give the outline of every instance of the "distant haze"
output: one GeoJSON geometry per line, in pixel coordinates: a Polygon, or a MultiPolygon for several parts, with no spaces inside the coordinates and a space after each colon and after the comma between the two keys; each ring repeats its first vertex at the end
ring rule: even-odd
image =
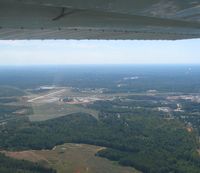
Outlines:
{"type": "Polygon", "coordinates": [[[200,39],[191,39],[193,40],[170,41],[96,41],[98,40],[90,41],[85,40],[83,41],[77,41],[73,40],[65,41],[61,40],[55,41],[52,40],[48,41],[0,41],[0,65],[51,65],[55,64],[59,65],[72,64],[200,64],[200,39]]]}

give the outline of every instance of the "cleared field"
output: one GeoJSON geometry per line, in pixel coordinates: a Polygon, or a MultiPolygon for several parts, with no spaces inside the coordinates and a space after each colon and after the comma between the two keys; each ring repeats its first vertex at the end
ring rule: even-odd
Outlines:
{"type": "MultiPolygon", "coordinates": [[[[69,87],[58,87],[46,92],[40,92],[36,94],[34,94],[30,92],[29,93],[24,99],[22,103],[31,106],[32,110],[33,110],[33,114],[29,116],[30,121],[43,121],[64,116],[71,114],[78,113],[86,113],[90,114],[96,118],[98,119],[98,111],[84,107],[85,104],[89,104],[94,102],[98,100],[111,100],[120,97],[124,97],[132,95],[138,95],[137,93],[122,93],[106,94],[99,92],[94,92],[93,90],[89,89],[85,91],[84,90],[81,92],[69,87]],[[69,98],[73,100],[69,102],[62,101],[66,98],[69,98]]],[[[141,92],[139,95],[148,95],[145,93],[141,94],[141,92]]]]}
{"type": "Polygon", "coordinates": [[[32,151],[14,152],[6,152],[6,155],[12,157],[19,159],[23,159],[35,162],[39,162],[43,164],[44,165],[49,166],[55,169],[60,173],[138,173],[140,172],[132,168],[127,167],[123,167],[117,164],[116,163],[103,158],[96,157],[95,154],[97,151],[102,149],[101,147],[88,145],[70,144],[66,144],[56,147],[52,150],[32,151]]]}
{"type": "Polygon", "coordinates": [[[25,98],[26,102],[26,104],[29,104],[33,110],[33,114],[29,116],[30,121],[43,121],[64,116],[75,113],[86,113],[90,114],[96,118],[98,118],[98,111],[86,108],[83,106],[78,104],[72,105],[74,104],[68,104],[64,102],[61,101],[63,97],[68,96],[73,96],[79,94],[77,93],[72,91],[72,89],[68,87],[60,87],[47,92],[36,93],[38,94],[33,94],[29,93],[29,95],[25,98]]]}
{"type": "Polygon", "coordinates": [[[96,118],[98,118],[98,111],[93,110],[91,109],[85,108],[79,105],[70,105],[63,103],[48,103],[39,105],[32,104],[33,114],[29,116],[29,119],[32,121],[42,121],[68,115],[75,113],[86,113],[90,114],[96,118]]]}

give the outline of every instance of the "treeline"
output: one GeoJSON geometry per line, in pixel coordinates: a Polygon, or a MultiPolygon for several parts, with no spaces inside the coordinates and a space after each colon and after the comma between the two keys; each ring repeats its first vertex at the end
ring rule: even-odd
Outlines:
{"type": "MultiPolygon", "coordinates": [[[[9,105],[1,104],[0,102],[0,120],[2,120],[13,117],[14,118],[16,118],[16,111],[25,110],[25,113],[19,115],[21,115],[22,118],[22,116],[26,116],[30,114],[32,114],[32,107],[24,105],[25,106],[21,105],[9,105]]],[[[17,117],[18,119],[19,117],[19,116],[17,117]]]]}
{"type": "Polygon", "coordinates": [[[6,103],[17,102],[18,101],[17,98],[12,98],[14,97],[9,98],[8,96],[8,98],[2,97],[0,97],[0,103],[3,104],[1,103],[6,103]]]}
{"type": "MultiPolygon", "coordinates": [[[[0,85],[0,97],[11,97],[20,96],[24,96],[25,94],[25,92],[23,90],[19,89],[14,86],[8,86],[0,85]]],[[[2,100],[3,99],[0,100],[1,102],[2,100]]]]}
{"type": "Polygon", "coordinates": [[[56,173],[56,171],[52,169],[43,167],[36,163],[33,163],[28,161],[12,159],[13,158],[9,158],[2,154],[0,154],[0,172],[3,173],[56,173]]]}

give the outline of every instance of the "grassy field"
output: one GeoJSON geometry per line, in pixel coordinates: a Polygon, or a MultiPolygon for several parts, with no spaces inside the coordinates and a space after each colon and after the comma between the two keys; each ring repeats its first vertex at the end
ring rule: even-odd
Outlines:
{"type": "Polygon", "coordinates": [[[23,159],[35,162],[39,162],[43,164],[44,165],[52,167],[58,171],[58,173],[138,173],[140,172],[132,168],[127,167],[123,167],[117,164],[116,163],[103,158],[96,157],[95,154],[97,151],[102,149],[101,147],[88,145],[72,144],[66,144],[56,147],[52,150],[32,151],[14,152],[7,152],[6,155],[12,157],[19,159],[23,159]]]}
{"type": "MultiPolygon", "coordinates": [[[[72,97],[76,96],[81,97],[93,97],[95,96],[89,92],[87,93],[74,92],[70,90],[72,89],[66,88],[62,89],[45,93],[41,93],[36,95],[29,95],[29,101],[31,100],[31,102],[28,102],[32,106],[33,114],[29,116],[30,121],[43,121],[64,116],[75,113],[86,113],[90,114],[96,118],[98,119],[98,111],[84,107],[84,106],[76,104],[69,104],[59,101],[59,98],[62,98],[66,96],[72,97]]],[[[107,96],[103,94],[97,94],[95,97],[103,96],[105,99],[115,97],[115,95],[111,95],[107,96]]]]}
{"type": "Polygon", "coordinates": [[[98,111],[86,108],[83,106],[75,104],[75,105],[65,103],[59,100],[62,98],[66,96],[74,96],[80,94],[72,91],[71,88],[65,87],[63,88],[58,88],[55,90],[51,90],[51,91],[34,94],[29,93],[27,97],[27,103],[31,105],[33,112],[34,113],[28,117],[32,121],[43,121],[64,116],[75,113],[86,113],[90,114],[96,118],[98,118],[98,111]]]}
{"type": "Polygon", "coordinates": [[[33,114],[29,116],[29,119],[32,121],[42,121],[68,115],[70,114],[82,112],[80,113],[86,113],[90,114],[96,118],[98,118],[98,111],[92,110],[93,109],[84,108],[83,106],[77,105],[70,105],[63,103],[48,103],[39,105],[32,104],[33,114]]]}

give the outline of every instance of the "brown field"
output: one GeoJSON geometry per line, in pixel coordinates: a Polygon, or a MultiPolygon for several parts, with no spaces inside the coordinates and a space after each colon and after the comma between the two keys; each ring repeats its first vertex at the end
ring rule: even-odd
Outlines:
{"type": "Polygon", "coordinates": [[[51,167],[57,170],[58,173],[138,173],[140,172],[134,169],[135,168],[125,167],[121,166],[116,163],[103,158],[97,157],[95,155],[96,152],[102,149],[102,147],[88,145],[72,144],[66,144],[56,147],[52,150],[44,150],[38,151],[30,150],[32,151],[12,152],[5,152],[6,155],[17,159],[22,159],[41,163],[46,166],[51,167]]]}

